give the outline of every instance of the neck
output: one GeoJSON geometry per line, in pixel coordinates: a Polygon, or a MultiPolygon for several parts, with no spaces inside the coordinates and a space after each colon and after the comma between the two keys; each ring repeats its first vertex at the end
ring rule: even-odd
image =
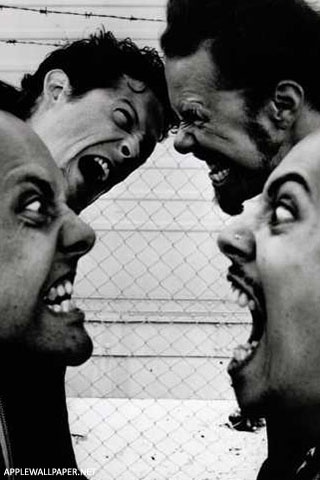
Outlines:
{"type": "Polygon", "coordinates": [[[16,352],[5,355],[2,348],[0,356],[2,363],[2,368],[0,372],[0,397],[2,402],[8,430],[14,464],[18,467],[73,467],[75,464],[68,423],[64,384],[65,367],[55,365],[51,360],[37,355],[31,356],[20,355],[16,352]]]}

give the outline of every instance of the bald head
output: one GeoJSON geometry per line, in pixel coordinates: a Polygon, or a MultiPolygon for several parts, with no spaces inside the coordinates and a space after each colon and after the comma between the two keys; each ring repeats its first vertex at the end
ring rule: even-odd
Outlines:
{"type": "Polygon", "coordinates": [[[11,158],[20,155],[26,155],[29,161],[37,161],[45,164],[53,162],[52,158],[47,148],[35,132],[21,120],[7,112],[0,111],[0,150],[1,158],[11,158]]]}

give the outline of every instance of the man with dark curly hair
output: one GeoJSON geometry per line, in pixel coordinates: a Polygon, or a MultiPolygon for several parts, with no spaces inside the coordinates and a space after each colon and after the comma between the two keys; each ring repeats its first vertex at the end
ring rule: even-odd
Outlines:
{"type": "Polygon", "coordinates": [[[140,48],[129,39],[118,40],[109,32],[101,31],[88,38],[70,43],[52,52],[40,65],[35,73],[25,75],[21,84],[21,94],[14,108],[14,113],[26,121],[38,134],[49,149],[58,166],[62,169],[68,182],[68,196],[70,207],[79,212],[126,177],[146,161],[153,151],[157,142],[166,136],[174,118],[170,105],[165,79],[163,62],[156,51],[148,47],[140,48]]]}

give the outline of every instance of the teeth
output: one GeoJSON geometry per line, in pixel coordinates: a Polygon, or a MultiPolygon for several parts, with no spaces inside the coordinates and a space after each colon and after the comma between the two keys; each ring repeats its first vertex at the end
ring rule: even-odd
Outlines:
{"type": "Polygon", "coordinates": [[[73,291],[73,287],[71,282],[68,279],[65,283],[64,288],[65,286],[65,291],[66,291],[68,295],[72,295],[73,291]]]}
{"type": "Polygon", "coordinates": [[[250,300],[248,305],[250,310],[253,311],[255,308],[255,302],[252,300],[250,300]]]}
{"type": "Polygon", "coordinates": [[[62,312],[66,313],[70,311],[70,300],[64,300],[61,304],[61,306],[62,312]]]}
{"type": "Polygon", "coordinates": [[[255,341],[251,342],[253,343],[247,343],[243,345],[237,346],[233,353],[233,359],[238,363],[242,363],[248,359],[253,353],[255,351],[259,344],[259,342],[255,341]]]}
{"type": "Polygon", "coordinates": [[[243,292],[239,295],[237,304],[242,308],[247,307],[249,303],[249,299],[246,293],[243,292]]]}
{"type": "Polygon", "coordinates": [[[104,173],[104,178],[101,180],[106,180],[109,174],[109,167],[107,162],[105,161],[100,157],[96,157],[95,156],[94,161],[99,164],[102,169],[104,173]]]}
{"type": "Polygon", "coordinates": [[[233,288],[233,290],[231,294],[231,300],[235,303],[239,302],[238,301],[239,294],[237,290],[233,288]]]}
{"type": "Polygon", "coordinates": [[[71,298],[66,298],[62,301],[63,297],[71,297],[73,293],[73,286],[70,280],[66,280],[55,287],[51,287],[47,296],[45,300],[49,301],[48,307],[55,312],[58,313],[62,311],[67,312],[74,308],[74,304],[71,302],[71,298]]]}
{"type": "Polygon", "coordinates": [[[65,296],[66,292],[64,285],[60,284],[57,287],[57,295],[61,297],[65,296]]]}
{"type": "Polygon", "coordinates": [[[236,303],[242,308],[244,308],[248,306],[250,310],[254,310],[255,308],[255,304],[254,300],[250,299],[246,293],[238,290],[233,284],[231,287],[232,288],[231,299],[234,303],[236,303]]]}
{"type": "Polygon", "coordinates": [[[48,308],[56,313],[61,313],[62,310],[60,305],[56,304],[52,305],[48,305],[48,308]]]}
{"type": "Polygon", "coordinates": [[[239,346],[234,350],[233,354],[233,358],[238,362],[242,362],[250,355],[251,351],[251,349],[243,348],[246,346],[239,346]]]}
{"type": "Polygon", "coordinates": [[[102,165],[102,167],[106,175],[108,175],[109,171],[108,165],[105,163],[102,165]]]}
{"type": "Polygon", "coordinates": [[[60,304],[47,305],[48,309],[54,312],[55,313],[68,313],[75,309],[76,308],[75,304],[72,300],[66,299],[68,300],[65,300],[60,304]]]}
{"type": "Polygon", "coordinates": [[[230,171],[230,169],[226,169],[222,170],[217,173],[210,173],[210,177],[213,182],[220,183],[225,180],[228,175],[229,175],[230,171]]]}
{"type": "Polygon", "coordinates": [[[55,297],[56,299],[57,293],[55,286],[54,288],[53,286],[50,290],[47,298],[51,301],[54,301],[55,297]]]}

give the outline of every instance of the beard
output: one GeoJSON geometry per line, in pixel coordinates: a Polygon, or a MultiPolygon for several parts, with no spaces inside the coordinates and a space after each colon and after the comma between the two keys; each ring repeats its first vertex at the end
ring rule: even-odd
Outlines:
{"type": "Polygon", "coordinates": [[[275,142],[265,127],[258,122],[257,115],[248,106],[247,111],[246,131],[251,141],[255,144],[260,163],[260,168],[255,170],[242,167],[234,167],[230,173],[230,178],[226,184],[219,187],[215,188],[216,200],[224,212],[230,215],[236,215],[242,212],[243,208],[243,202],[261,193],[268,177],[277,164],[274,159],[278,156],[281,146],[281,144],[275,142]]]}
{"type": "Polygon", "coordinates": [[[254,197],[262,192],[263,187],[269,175],[269,172],[264,170],[259,172],[255,171],[248,171],[244,169],[238,169],[231,172],[231,174],[227,184],[220,187],[215,188],[215,198],[221,209],[226,213],[230,215],[237,215],[241,213],[243,209],[243,203],[247,200],[254,197]]]}

